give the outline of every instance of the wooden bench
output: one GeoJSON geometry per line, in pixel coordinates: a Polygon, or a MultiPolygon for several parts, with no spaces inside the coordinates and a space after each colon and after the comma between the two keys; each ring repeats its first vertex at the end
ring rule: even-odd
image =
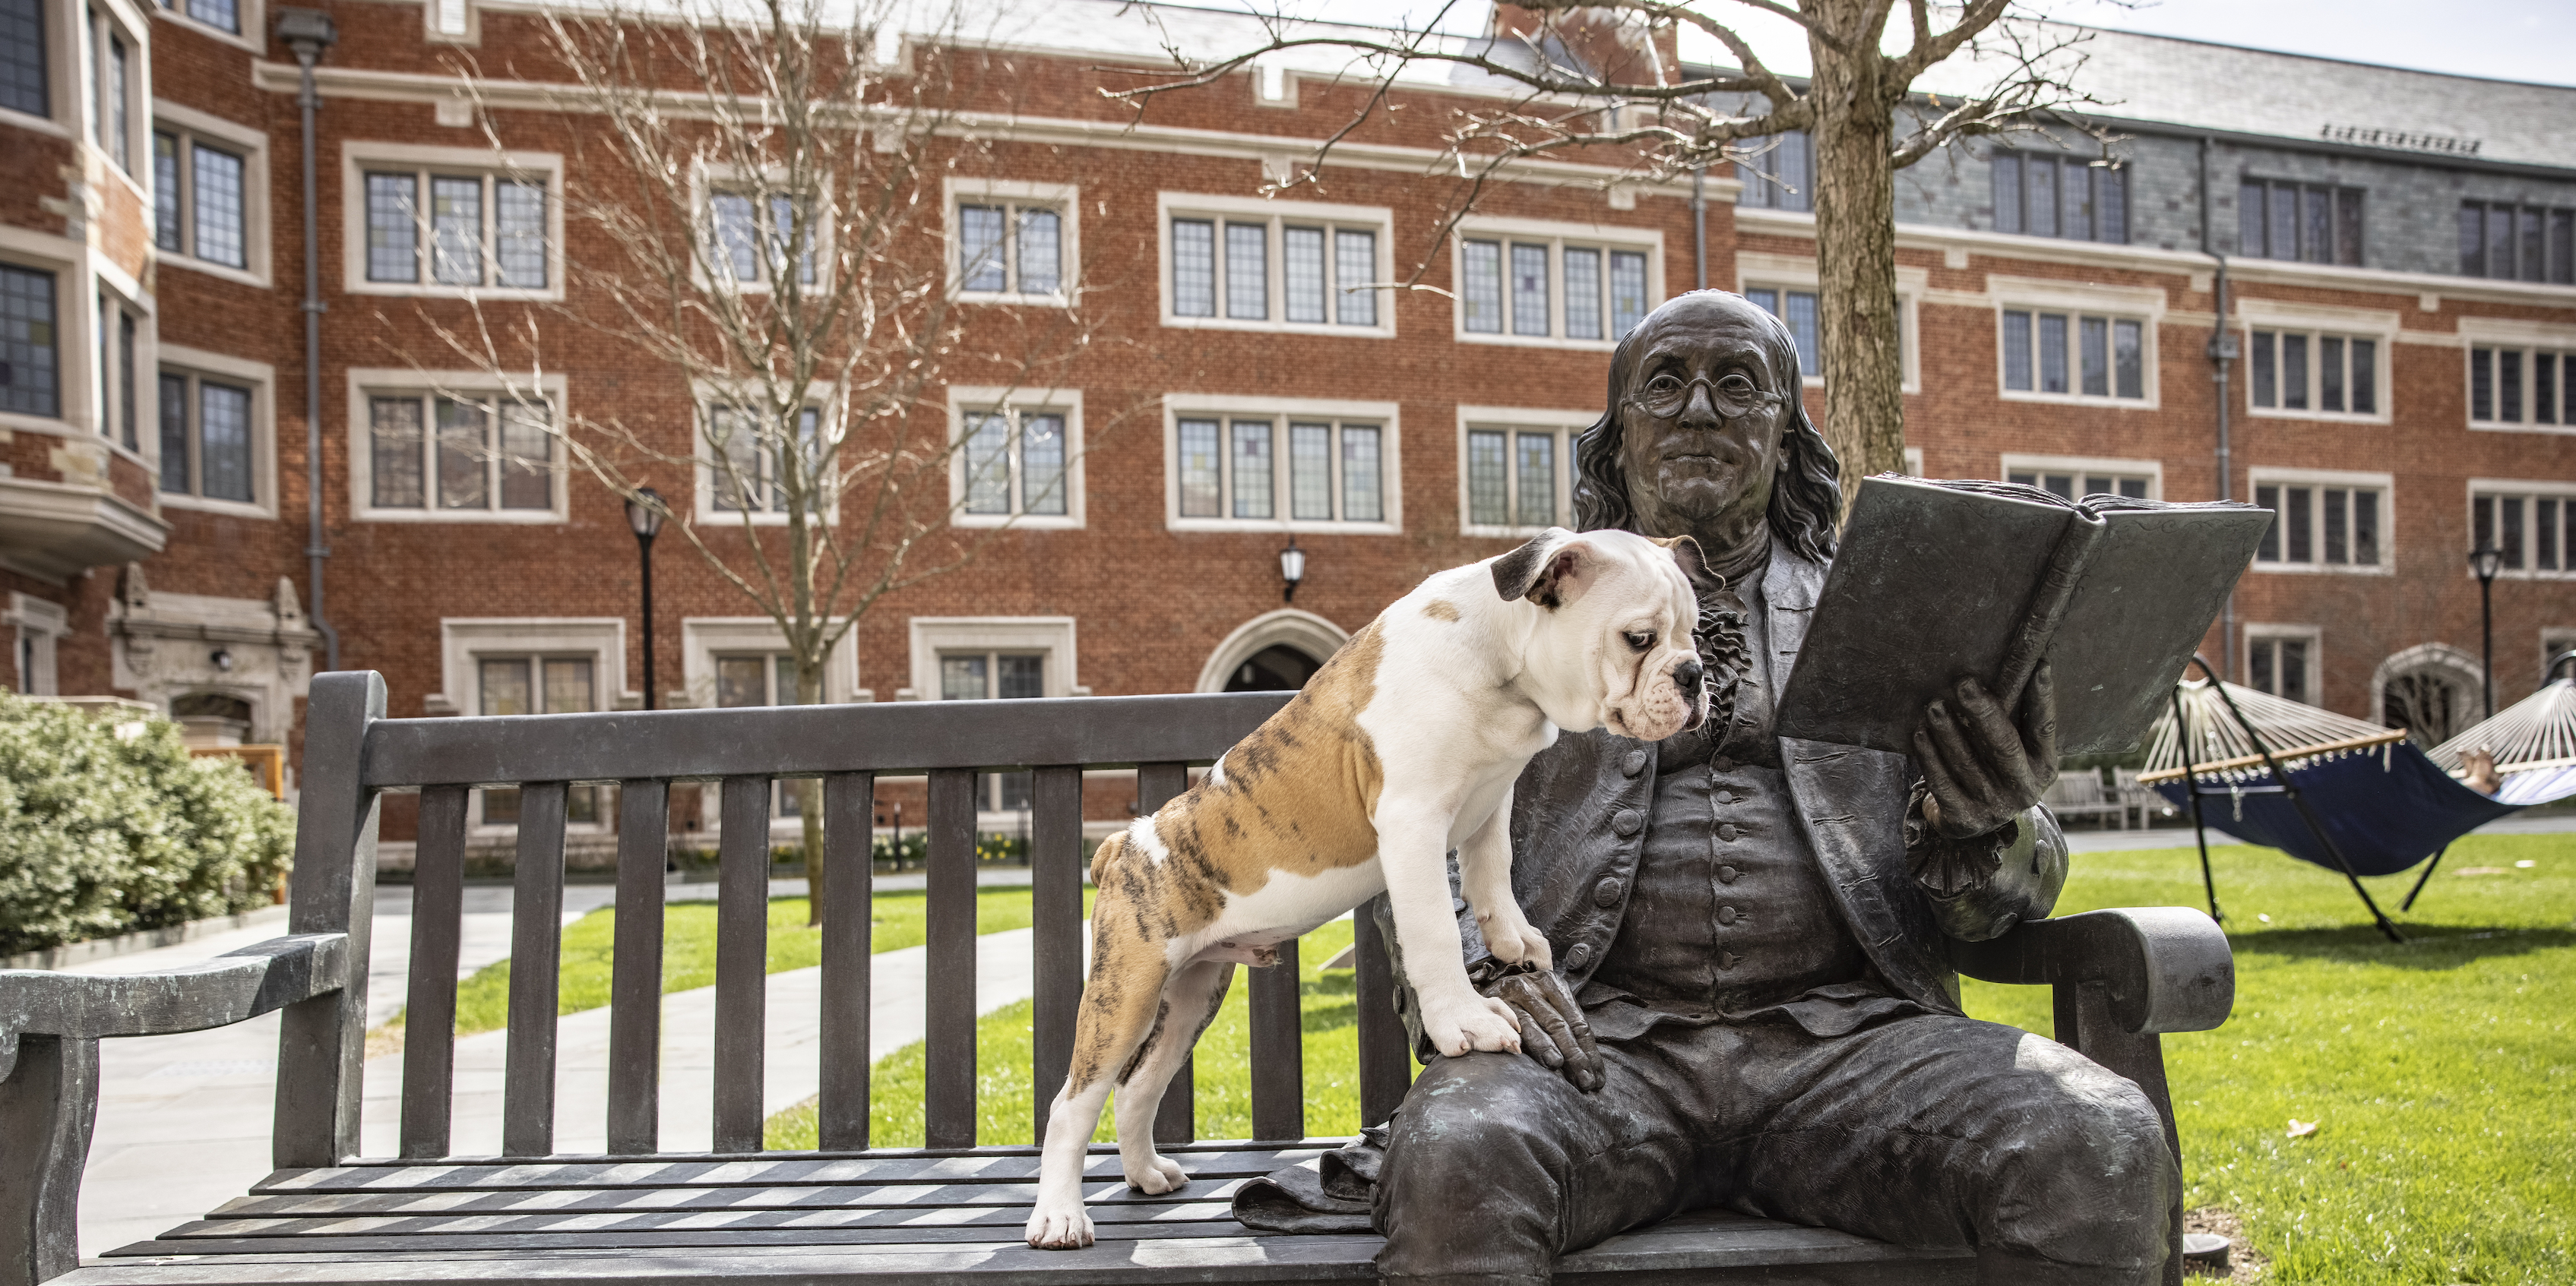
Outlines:
{"type": "MultiPolygon", "coordinates": [[[[0,1286],[176,1286],[187,1283],[739,1281],[950,1283],[1368,1280],[1375,1237],[1252,1235],[1228,1216],[1239,1182],[1340,1142],[1306,1137],[1295,943],[1279,969],[1249,971],[1252,1141],[1195,1143],[1190,1075],[1176,1077],[1156,1130],[1198,1176],[1164,1198],[1129,1194],[1106,1147],[1091,1162],[1101,1243],[1081,1252],[1035,1252],[1019,1243],[1038,1163],[1033,1147],[977,1147],[974,821],[978,771],[1034,769],[1035,1135],[1069,1061],[1082,958],[1081,798],[1085,768],[1134,767],[1139,806],[1155,807],[1279,705],[1282,693],[388,721],[377,675],[333,672],[312,683],[289,935],[189,970],[124,976],[0,973],[0,1286]],[[73,1215],[95,1107],[98,1038],[200,1030],[283,1009],[271,1177],[204,1218],[77,1265],[73,1215]],[[774,776],[821,777],[828,842],[820,984],[820,1152],[762,1152],[769,784],[774,776]],[[929,776],[925,1149],[869,1147],[870,890],[868,847],[876,775],[929,776]],[[657,1148],[666,791],[673,780],[721,783],[713,1153],[667,1154],[657,1148]],[[454,1012],[468,790],[492,784],[521,788],[501,1157],[449,1155],[454,1012]],[[606,1102],[554,1102],[558,947],[567,782],[620,786],[620,862],[606,1102]],[[416,788],[421,797],[398,1158],[357,1157],[378,796],[416,788]],[[608,1156],[556,1155],[558,1112],[605,1113],[608,1156]]],[[[2039,923],[1958,954],[1964,973],[2004,982],[2054,985],[2058,1036],[2144,1086],[2171,1123],[2157,1033],[2217,1026],[2233,998],[2226,940],[2196,911],[2099,912],[2039,923]]],[[[1569,1280],[1832,1282],[1970,1281],[1964,1252],[1902,1248],[1834,1232],[1706,1211],[1623,1236],[1564,1261],[1569,1280]]],[[[1393,1113],[1412,1073],[1383,946],[1363,913],[1356,950],[1361,1107],[1368,1122],[1393,1113]]]]}

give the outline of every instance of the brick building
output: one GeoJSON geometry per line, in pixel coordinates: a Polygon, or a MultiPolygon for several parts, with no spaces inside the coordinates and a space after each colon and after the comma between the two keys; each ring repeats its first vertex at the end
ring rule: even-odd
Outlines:
{"type": "MultiPolygon", "coordinates": [[[[290,742],[308,675],[327,661],[384,672],[395,716],[628,706],[642,701],[636,549],[618,501],[516,418],[582,407],[687,426],[705,410],[678,380],[571,339],[549,354],[541,404],[506,404],[428,357],[472,290],[487,306],[586,302],[565,277],[562,195],[577,154],[541,89],[496,71],[543,40],[535,6],[492,0],[326,4],[339,36],[317,67],[319,399],[305,392],[300,77],[269,0],[0,0],[0,205],[0,573],[8,682],[20,692],[125,695],[201,720],[202,736],[290,742]],[[468,470],[437,450],[443,415],[500,435],[468,470]],[[320,525],[309,522],[308,437],[320,443],[320,525]],[[478,100],[460,93],[460,57],[491,78],[478,100]]],[[[1492,191],[1424,277],[1445,292],[1334,289],[1398,276],[1432,247],[1440,109],[1480,88],[1444,78],[1405,86],[1411,114],[1373,122],[1337,148],[1322,191],[1264,201],[1256,189],[1347,118],[1356,91],[1291,58],[1157,104],[1138,123],[1094,92],[1103,62],[1154,63],[1166,35],[1214,52],[1260,42],[1250,19],[1172,8],[1159,29],[1106,0],[1011,12],[977,47],[1009,69],[1011,127],[976,142],[988,166],[949,184],[942,221],[971,317],[1058,306],[1077,289],[1106,342],[1006,408],[963,367],[937,400],[951,434],[1004,417],[989,489],[955,470],[960,525],[1015,520],[976,563],[882,602],[833,661],[828,701],[1156,692],[1292,684],[1414,579],[1568,518],[1572,435],[1595,417],[1612,341],[1646,308],[1701,283],[1746,291],[1813,344],[1816,279],[1804,140],[1786,138],[1756,173],[1707,175],[1698,219],[1691,184],[1611,184],[1609,169],[1549,164],[1492,191]],[[1307,562],[1285,602],[1280,551],[1292,535],[1307,562]]],[[[1897,218],[1910,435],[1922,472],[2188,500],[2217,496],[2221,416],[2232,452],[2225,490],[2283,515],[2210,649],[2258,687],[2440,734],[2473,718],[2482,675],[2478,588],[2462,556],[2482,539],[2506,550],[2494,597],[2497,700],[2529,692],[2551,651],[2575,644],[2576,167],[2553,142],[2576,126],[2576,92],[2100,32],[2085,70],[2112,142],[2073,133],[1956,148],[1901,175],[1897,218]],[[2231,378],[2221,405],[2212,352],[2223,288],[2231,378]]],[[[775,701],[779,633],[683,546],[656,552],[656,666],[666,705],[775,701]]],[[[665,496],[713,516],[705,466],[652,479],[665,496]]]]}

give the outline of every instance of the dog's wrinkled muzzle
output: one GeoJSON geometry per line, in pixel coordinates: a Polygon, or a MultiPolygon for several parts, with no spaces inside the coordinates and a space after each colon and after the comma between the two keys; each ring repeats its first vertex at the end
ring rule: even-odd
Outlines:
{"type": "Polygon", "coordinates": [[[1688,695],[1688,710],[1682,727],[1683,731],[1695,730],[1706,722],[1709,714],[1709,694],[1706,687],[1704,668],[1698,660],[1692,659],[1675,669],[1674,678],[1677,688],[1688,695]]]}

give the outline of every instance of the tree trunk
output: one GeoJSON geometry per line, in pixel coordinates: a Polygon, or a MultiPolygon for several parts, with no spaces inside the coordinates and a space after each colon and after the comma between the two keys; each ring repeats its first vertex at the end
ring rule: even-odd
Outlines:
{"type": "Polygon", "coordinates": [[[1853,3],[1811,5],[1821,26],[1848,33],[1848,56],[1810,39],[1815,72],[1809,96],[1815,110],[1816,232],[1826,410],[1823,432],[1837,455],[1846,504],[1863,477],[1904,468],[1904,406],[1893,239],[1893,101],[1885,86],[1886,60],[1877,51],[1878,32],[1866,28],[1853,3]]]}
{"type": "MultiPolygon", "coordinates": [[[[799,801],[803,860],[809,885],[809,926],[822,925],[826,876],[821,780],[807,777],[790,783],[799,801]]],[[[823,664],[800,655],[797,660],[797,698],[799,704],[821,704],[823,664]]]]}

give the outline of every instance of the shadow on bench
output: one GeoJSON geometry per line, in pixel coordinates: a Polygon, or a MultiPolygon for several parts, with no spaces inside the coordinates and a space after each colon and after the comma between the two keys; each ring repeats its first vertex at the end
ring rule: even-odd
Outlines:
{"type": "MultiPolygon", "coordinates": [[[[1369,1280],[1377,1238],[1252,1235],[1228,1214],[1236,1185],[1341,1141],[1306,1137],[1295,943],[1278,968],[1249,971],[1252,1142],[1197,1143],[1188,1070],[1167,1091],[1155,1135],[1195,1170],[1192,1184],[1159,1198],[1128,1192],[1105,1145],[1090,1168],[1100,1244],[1080,1252],[1032,1252],[1018,1241],[1034,1193],[1035,1147],[976,1147],[974,788],[980,771],[1033,770],[1034,1138],[1070,1060],[1082,958],[1081,790],[1085,768],[1134,768],[1139,808],[1153,809],[1287,699],[1276,693],[386,721],[383,684],[372,672],[318,675],[312,686],[289,935],[185,970],[119,976],[0,973],[0,1286],[178,1286],[189,1283],[728,1280],[913,1282],[1369,1280]],[[78,1266],[74,1209],[96,1107],[98,1039],[207,1029],[283,1009],[272,1176],[204,1218],[78,1266]],[[869,1149],[870,829],[876,776],[898,772],[929,777],[924,1150],[869,1149]],[[826,836],[817,1153],[762,1153],[769,785],[776,776],[821,777],[826,836]],[[657,1151],[666,795],[673,780],[722,783],[712,1155],[657,1151]],[[579,781],[618,785],[620,859],[606,1102],[566,1106],[607,1114],[607,1157],[555,1155],[556,1009],[566,792],[579,781]],[[467,792],[498,784],[521,789],[501,1158],[448,1155],[467,792]],[[398,1158],[357,1160],[368,958],[379,794],[421,791],[398,1158]]],[[[2146,1088],[2176,1140],[2157,1034],[2216,1027],[2232,1004],[2232,962],[2222,933],[2197,911],[2101,911],[2032,924],[1953,954],[1968,977],[2053,987],[2058,1037],[2146,1088]]],[[[1830,1231],[1705,1211],[1619,1237],[1562,1261],[1560,1280],[1918,1283],[1974,1280],[1966,1251],[1898,1247],[1830,1231]]],[[[1400,1102],[1412,1071],[1374,916],[1355,916],[1362,1119],[1382,1122],[1400,1102]]]]}

